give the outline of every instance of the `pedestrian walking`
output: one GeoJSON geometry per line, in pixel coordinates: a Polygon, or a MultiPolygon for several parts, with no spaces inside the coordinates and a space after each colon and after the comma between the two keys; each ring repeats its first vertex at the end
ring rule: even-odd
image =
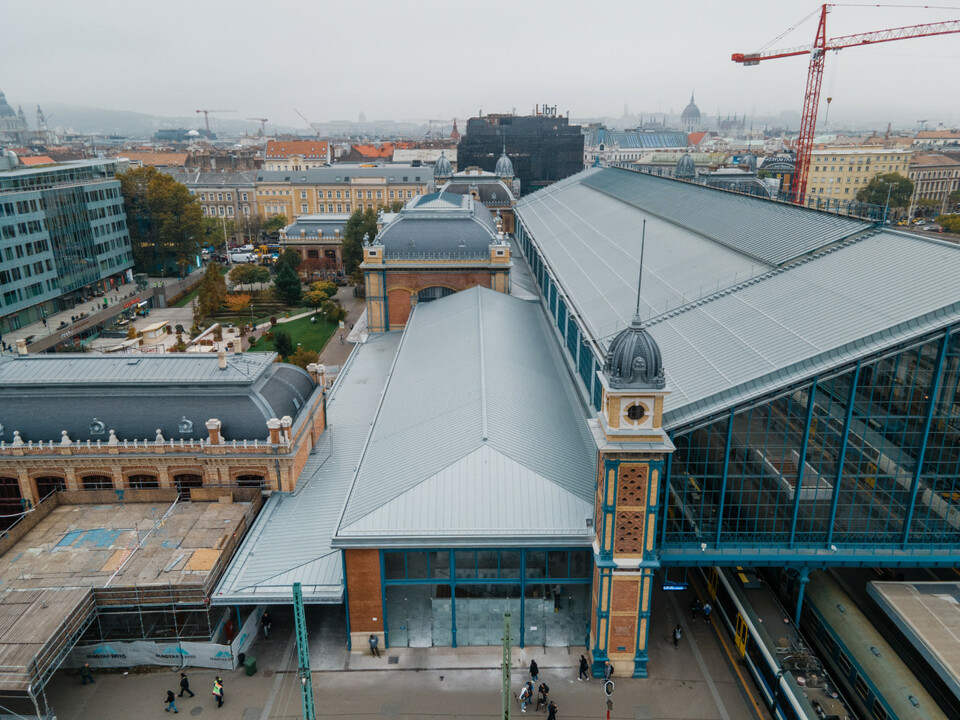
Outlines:
{"type": "Polygon", "coordinates": [[[695,621],[699,612],[700,612],[702,606],[699,598],[696,597],[695,596],[690,606],[691,610],[692,620],[695,621]]]}
{"type": "Polygon", "coordinates": [[[375,634],[371,634],[369,638],[369,644],[372,656],[381,657],[378,645],[379,645],[379,637],[375,634]]]}
{"type": "Polygon", "coordinates": [[[183,697],[184,693],[188,693],[190,697],[194,697],[195,695],[192,691],[189,686],[189,681],[185,673],[181,672],[180,675],[180,691],[179,696],[183,697]]]}
{"type": "Polygon", "coordinates": [[[168,712],[172,709],[175,714],[179,712],[175,705],[175,695],[172,690],[168,690],[166,694],[166,699],[165,701],[167,705],[165,711],[168,712]]]}
{"type": "Polygon", "coordinates": [[[585,679],[589,680],[589,664],[587,660],[584,655],[581,655],[579,662],[579,672],[578,681],[581,681],[585,679]]]}
{"type": "Polygon", "coordinates": [[[547,708],[548,713],[547,720],[556,720],[557,718],[558,707],[555,702],[551,701],[547,708]]]}
{"type": "Polygon", "coordinates": [[[540,711],[541,707],[546,708],[548,703],[549,686],[545,682],[541,682],[538,687],[538,699],[536,711],[540,711]]]}
{"type": "Polygon", "coordinates": [[[705,622],[709,623],[711,615],[712,610],[712,606],[708,601],[703,607],[703,613],[705,622]]]}
{"type": "Polygon", "coordinates": [[[260,623],[265,638],[267,638],[270,630],[272,626],[272,619],[268,611],[264,611],[260,623]]]}
{"type": "Polygon", "coordinates": [[[215,680],[212,693],[217,700],[217,707],[219,708],[223,706],[224,690],[223,685],[221,677],[217,676],[215,680]]]}
{"type": "Polygon", "coordinates": [[[537,664],[535,660],[531,660],[529,671],[531,676],[532,682],[536,683],[538,681],[539,669],[537,664]]]}
{"type": "Polygon", "coordinates": [[[523,686],[518,697],[521,705],[521,711],[525,713],[527,705],[531,702],[533,690],[533,683],[529,681],[523,686]]]}
{"type": "Polygon", "coordinates": [[[681,639],[682,632],[681,625],[677,624],[673,632],[673,641],[676,650],[678,648],[680,639],[681,639]]]}
{"type": "Polygon", "coordinates": [[[614,674],[614,670],[612,665],[608,659],[604,663],[604,676],[605,680],[610,680],[613,674],[614,674]]]}
{"type": "Polygon", "coordinates": [[[95,682],[92,673],[89,663],[85,663],[80,670],[82,685],[95,682]]]}
{"type": "Polygon", "coordinates": [[[341,332],[339,339],[339,341],[341,345],[344,344],[344,337],[342,333],[341,332]]]}

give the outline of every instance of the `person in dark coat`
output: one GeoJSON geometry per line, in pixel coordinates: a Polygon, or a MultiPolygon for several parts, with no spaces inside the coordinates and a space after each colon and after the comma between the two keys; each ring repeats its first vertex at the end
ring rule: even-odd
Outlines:
{"type": "Polygon", "coordinates": [[[181,672],[180,675],[180,691],[179,696],[183,697],[184,693],[188,693],[190,697],[194,697],[195,695],[192,691],[189,686],[189,681],[185,673],[181,672]]]}
{"type": "Polygon", "coordinates": [[[167,690],[165,703],[166,702],[167,706],[165,710],[168,712],[172,709],[175,714],[179,712],[175,705],[175,695],[173,691],[167,690]]]}
{"type": "Polygon", "coordinates": [[[585,679],[589,680],[589,664],[587,660],[584,655],[581,655],[579,662],[579,673],[578,680],[581,681],[585,679]]]}
{"type": "Polygon", "coordinates": [[[82,685],[95,682],[92,673],[89,663],[85,663],[80,670],[80,674],[82,682],[82,685]]]}
{"type": "Polygon", "coordinates": [[[548,713],[547,720],[557,720],[557,715],[558,707],[555,702],[551,701],[547,708],[548,713]]]}
{"type": "Polygon", "coordinates": [[[530,667],[529,669],[532,681],[535,683],[538,681],[539,669],[537,664],[535,660],[531,660],[530,667]]]}

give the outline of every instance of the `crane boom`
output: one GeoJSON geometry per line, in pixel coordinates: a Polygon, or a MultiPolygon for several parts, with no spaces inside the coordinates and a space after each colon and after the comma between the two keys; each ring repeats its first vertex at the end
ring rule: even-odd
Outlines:
{"type": "Polygon", "coordinates": [[[892,41],[956,33],[960,33],[960,20],[927,23],[855,34],[826,39],[826,17],[832,5],[824,4],[821,9],[816,37],[813,45],[749,53],[734,53],[731,57],[732,61],[748,66],[757,65],[762,61],[810,54],[811,58],[808,70],[800,132],[797,142],[797,154],[795,171],[791,186],[791,201],[802,203],[806,193],[807,179],[812,153],[815,127],[826,52],[892,41]]]}

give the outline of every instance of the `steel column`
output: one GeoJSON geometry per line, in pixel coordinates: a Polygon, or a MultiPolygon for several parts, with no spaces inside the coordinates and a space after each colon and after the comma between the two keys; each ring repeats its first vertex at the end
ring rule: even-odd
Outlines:
{"type": "Polygon", "coordinates": [[[913,477],[908,508],[905,518],[902,539],[902,545],[905,549],[908,543],[909,535],[919,488],[921,474],[928,441],[928,437],[934,411],[937,401],[943,369],[943,364],[950,337],[950,326],[945,331],[939,348],[935,367],[932,387],[922,433],[921,441],[913,477]]]}
{"type": "Polygon", "coordinates": [[[849,391],[843,432],[838,460],[838,465],[833,492],[826,544],[826,548],[830,550],[833,540],[834,527],[838,505],[846,452],[848,441],[850,423],[853,412],[856,389],[862,361],[858,360],[854,370],[849,391]]]}
{"type": "Polygon", "coordinates": [[[294,611],[298,657],[298,677],[301,683],[301,692],[303,720],[315,720],[316,716],[314,702],[311,670],[310,663],[308,637],[305,618],[305,612],[300,583],[294,583],[293,588],[294,611]]]}
{"type": "Polygon", "coordinates": [[[520,614],[520,624],[519,645],[521,649],[525,647],[525,603],[526,599],[525,595],[526,581],[526,549],[521,549],[520,582],[520,593],[521,597],[520,614]]]}
{"type": "MultiPolygon", "coordinates": [[[[672,453],[668,453],[667,456],[664,474],[664,495],[660,511],[662,515],[660,538],[660,547],[664,547],[666,540],[666,530],[668,519],[668,510],[670,499],[670,482],[672,466],[672,453]]],[[[673,441],[672,433],[668,433],[668,437],[673,441]]]]}
{"type": "Polygon", "coordinates": [[[722,530],[723,514],[725,504],[725,494],[727,482],[730,452],[732,439],[732,433],[735,410],[731,409],[728,421],[724,459],[722,477],[722,482],[720,496],[720,502],[717,519],[717,526],[715,544],[719,548],[722,530]]]}
{"type": "Polygon", "coordinates": [[[452,647],[457,648],[457,642],[456,604],[456,579],[455,556],[455,550],[451,548],[448,552],[449,557],[448,564],[451,589],[451,615],[452,647]]]}
{"type": "Polygon", "coordinates": [[[805,588],[809,581],[809,567],[802,567],[799,571],[798,579],[799,585],[794,618],[794,625],[796,629],[799,629],[803,600],[804,598],[805,588]]]}
{"type": "Polygon", "coordinates": [[[805,461],[808,445],[809,435],[818,380],[814,378],[810,387],[808,397],[808,404],[803,435],[799,452],[800,453],[796,483],[794,490],[794,503],[792,513],[789,547],[794,547],[796,530],[798,520],[799,504],[805,465],[805,461]]]}

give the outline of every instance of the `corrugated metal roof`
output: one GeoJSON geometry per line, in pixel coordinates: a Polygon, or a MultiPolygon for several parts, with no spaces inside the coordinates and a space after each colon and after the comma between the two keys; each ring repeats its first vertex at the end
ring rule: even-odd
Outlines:
{"type": "Polygon", "coordinates": [[[723,192],[716,189],[656,176],[612,168],[604,168],[582,175],[581,184],[592,188],[707,237],[757,260],[775,265],[782,264],[870,227],[870,223],[841,216],[723,192]]]}
{"type": "Polygon", "coordinates": [[[305,602],[341,602],[343,590],[342,562],[339,551],[331,547],[331,540],[402,335],[396,332],[371,336],[367,342],[356,347],[338,376],[327,402],[327,426],[301,474],[300,485],[296,493],[274,493],[267,501],[259,516],[228,567],[212,598],[215,605],[261,602],[283,603],[292,601],[290,588],[294,582],[302,583],[305,602]]]}
{"type": "Polygon", "coordinates": [[[789,244],[817,227],[835,231],[845,219],[811,211],[678,183],[667,183],[674,193],[657,190],[657,212],[662,218],[702,213],[694,224],[704,226],[704,234],[671,222],[653,222],[637,205],[596,192],[596,177],[613,172],[622,196],[637,197],[655,178],[613,169],[593,169],[530,196],[518,204],[518,215],[540,249],[574,312],[603,348],[612,332],[625,325],[635,306],[640,221],[648,219],[641,312],[662,352],[671,393],[665,401],[664,426],[676,428],[750,398],[960,320],[960,247],[895,231],[858,232],[855,237],[784,267],[763,266],[733,251],[731,243],[710,240],[712,218],[723,233],[740,217],[759,234],[759,218],[767,218],[765,245],[789,244]],[[709,202],[692,205],[691,190],[710,194],[709,202]]]}
{"type": "Polygon", "coordinates": [[[418,307],[407,326],[394,370],[338,530],[337,545],[358,544],[358,538],[380,538],[379,543],[401,536],[435,536],[446,544],[480,540],[488,535],[535,536],[540,544],[581,529],[589,542],[585,521],[592,506],[597,450],[586,424],[583,411],[540,306],[478,287],[418,307]],[[533,524],[527,500],[544,503],[553,510],[533,524]],[[456,526],[449,525],[451,516],[459,518],[456,526]]]}

